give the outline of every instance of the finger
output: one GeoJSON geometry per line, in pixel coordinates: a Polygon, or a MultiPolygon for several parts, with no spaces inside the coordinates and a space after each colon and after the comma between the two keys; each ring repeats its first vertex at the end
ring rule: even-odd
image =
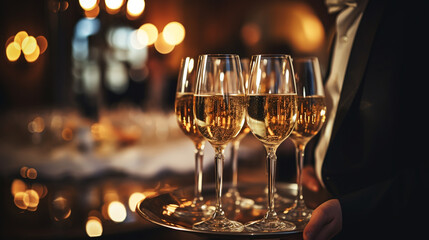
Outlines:
{"type": "Polygon", "coordinates": [[[329,239],[336,235],[341,229],[342,221],[341,213],[341,209],[338,200],[332,199],[324,203],[314,210],[311,218],[309,222],[305,228],[303,235],[305,240],[322,239],[329,239]]]}
{"type": "Polygon", "coordinates": [[[338,224],[336,220],[334,219],[331,221],[322,228],[321,229],[319,233],[315,238],[315,239],[320,240],[324,240],[333,238],[338,232],[337,228],[338,224]]]}
{"type": "Polygon", "coordinates": [[[303,233],[304,240],[311,240],[316,239],[316,238],[320,233],[324,226],[331,221],[328,217],[328,215],[323,213],[323,211],[320,211],[320,208],[316,208],[313,212],[310,220],[306,226],[303,233]]]}

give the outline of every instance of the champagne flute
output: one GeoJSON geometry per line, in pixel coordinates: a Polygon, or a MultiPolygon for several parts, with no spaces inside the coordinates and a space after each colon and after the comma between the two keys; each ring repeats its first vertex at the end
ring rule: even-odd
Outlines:
{"type": "Polygon", "coordinates": [[[281,218],[297,222],[306,222],[311,218],[312,210],[306,207],[302,191],[302,171],[304,159],[304,155],[306,144],[318,133],[325,121],[326,107],[324,96],[324,91],[318,59],[315,57],[306,57],[304,58],[298,58],[294,59],[294,67],[298,98],[297,100],[298,110],[298,115],[295,128],[290,137],[296,148],[297,185],[298,185],[297,197],[292,207],[285,210],[281,218]]]}
{"type": "Polygon", "coordinates": [[[184,217],[201,217],[205,215],[207,211],[207,206],[204,201],[202,194],[203,159],[205,140],[196,127],[194,120],[194,105],[193,100],[196,82],[196,70],[194,58],[187,57],[182,59],[177,85],[175,101],[175,112],[177,120],[179,126],[186,136],[188,136],[193,142],[195,146],[195,164],[194,197],[191,203],[176,209],[174,214],[184,217]]]}
{"type": "Polygon", "coordinates": [[[239,56],[231,54],[209,54],[199,56],[197,82],[194,98],[195,103],[194,108],[195,121],[198,129],[207,141],[212,145],[215,150],[216,203],[213,215],[205,221],[200,222],[193,225],[194,229],[201,230],[235,232],[241,232],[243,229],[243,224],[229,219],[225,216],[225,212],[222,208],[222,196],[224,153],[225,146],[235,138],[241,130],[245,120],[245,90],[239,56]]]}
{"type": "MultiPolygon", "coordinates": [[[[250,132],[250,129],[245,122],[240,132],[237,136],[232,142],[231,151],[231,161],[230,161],[232,172],[232,177],[231,186],[226,194],[226,197],[231,198],[235,205],[239,207],[238,210],[243,207],[247,209],[251,207],[254,202],[252,199],[244,198],[240,195],[237,188],[238,180],[238,153],[240,145],[241,140],[250,132]]],[[[250,62],[248,58],[240,58],[241,63],[242,73],[245,84],[245,89],[247,89],[248,84],[248,80],[250,73],[249,66],[250,62]]]]}
{"type": "Polygon", "coordinates": [[[255,137],[263,143],[267,153],[268,188],[267,207],[267,211],[264,217],[260,220],[250,222],[245,225],[246,230],[252,232],[273,232],[294,230],[297,226],[290,222],[280,219],[275,210],[274,195],[275,191],[276,153],[278,147],[291,133],[295,124],[297,113],[297,108],[296,101],[297,97],[291,57],[288,55],[272,54],[274,55],[256,55],[251,57],[252,66],[249,85],[247,93],[247,123],[255,137]]]}

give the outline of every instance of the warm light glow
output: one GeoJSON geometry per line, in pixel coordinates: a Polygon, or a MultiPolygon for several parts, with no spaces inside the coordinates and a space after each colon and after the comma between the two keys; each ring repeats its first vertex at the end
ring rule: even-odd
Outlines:
{"type": "Polygon", "coordinates": [[[163,207],[164,211],[163,209],[163,215],[171,216],[179,206],[176,204],[169,204],[163,207]]]}
{"type": "Polygon", "coordinates": [[[39,46],[40,50],[40,54],[43,54],[46,50],[48,46],[48,44],[47,39],[43,36],[38,36],[37,38],[36,36],[37,45],[39,46]]]}
{"type": "Polygon", "coordinates": [[[163,37],[163,34],[159,34],[159,35],[155,43],[154,44],[155,48],[159,53],[163,54],[167,54],[174,50],[174,45],[172,45],[166,42],[163,37]]]}
{"type": "Polygon", "coordinates": [[[20,57],[21,53],[21,48],[19,44],[15,42],[10,42],[6,49],[6,55],[9,61],[13,62],[17,60],[20,57]]]}
{"type": "Polygon", "coordinates": [[[43,132],[45,128],[45,124],[43,118],[41,117],[36,117],[33,121],[29,122],[28,127],[29,132],[34,133],[39,133],[43,132]]]}
{"type": "Polygon", "coordinates": [[[27,31],[19,31],[15,36],[11,36],[6,42],[6,56],[8,60],[12,62],[18,60],[20,56],[22,51],[27,62],[33,62],[37,60],[40,55],[46,51],[48,44],[46,38],[43,36],[39,36],[36,38],[33,36],[28,35],[27,31]]]}
{"type": "Polygon", "coordinates": [[[86,232],[89,237],[98,237],[102,235],[103,230],[102,223],[100,219],[94,216],[90,216],[92,217],[88,217],[88,220],[86,224],[86,232]]]}
{"type": "Polygon", "coordinates": [[[281,17],[278,21],[278,35],[291,44],[293,48],[300,52],[314,52],[322,46],[325,38],[325,33],[323,25],[320,20],[311,8],[304,3],[292,2],[284,6],[281,17]],[[287,21],[287,25],[283,24],[287,21]]]}
{"type": "Polygon", "coordinates": [[[141,30],[145,32],[148,38],[147,46],[154,44],[158,37],[158,30],[155,25],[154,25],[150,23],[145,23],[147,24],[143,24],[139,29],[139,33],[141,30]]]}
{"type": "Polygon", "coordinates": [[[37,46],[37,42],[35,38],[36,37],[31,36],[27,36],[22,42],[21,46],[23,53],[27,55],[31,54],[35,51],[36,51],[37,46]]]}
{"type": "Polygon", "coordinates": [[[20,192],[25,192],[27,188],[26,183],[19,179],[14,179],[11,185],[11,192],[13,196],[20,192]]]}
{"type": "Polygon", "coordinates": [[[86,18],[91,19],[93,19],[97,17],[100,11],[100,9],[98,5],[97,6],[90,10],[86,11],[85,10],[85,14],[84,12],[86,18]]]}
{"type": "Polygon", "coordinates": [[[129,198],[128,204],[131,211],[134,212],[135,212],[137,203],[144,199],[145,197],[144,193],[136,192],[132,194],[131,194],[129,198]]]}
{"type": "Polygon", "coordinates": [[[241,35],[244,43],[249,46],[252,46],[256,44],[260,41],[261,37],[261,31],[260,27],[256,24],[252,23],[247,23],[249,24],[244,25],[241,30],[241,35]]]}
{"type": "Polygon", "coordinates": [[[29,168],[28,170],[27,168],[26,175],[29,179],[36,179],[37,177],[37,173],[36,169],[32,168],[29,168]]]}
{"type": "Polygon", "coordinates": [[[56,13],[66,11],[68,9],[69,5],[68,1],[49,1],[48,7],[51,12],[56,13]]]}
{"type": "Polygon", "coordinates": [[[145,1],[143,0],[128,0],[127,5],[127,14],[132,17],[134,18],[137,17],[142,14],[143,11],[145,7],[145,1]]]}
{"type": "Polygon", "coordinates": [[[126,218],[127,214],[126,213],[126,209],[124,205],[120,202],[118,201],[114,201],[110,203],[108,207],[108,214],[110,219],[115,222],[123,222],[126,218]]]}
{"type": "Polygon", "coordinates": [[[30,189],[26,191],[26,195],[27,194],[29,198],[28,207],[33,208],[37,208],[37,207],[39,203],[39,197],[38,193],[34,190],[32,189],[30,189]]]}
{"type": "Polygon", "coordinates": [[[35,62],[38,58],[40,54],[40,50],[39,46],[36,45],[36,50],[29,54],[24,54],[24,56],[28,63],[29,62],[35,62]]]}
{"type": "Polygon", "coordinates": [[[97,6],[98,6],[97,4],[97,0],[79,0],[79,3],[83,10],[84,9],[85,11],[89,11],[93,9],[97,6]]]}
{"type": "Polygon", "coordinates": [[[148,36],[145,31],[139,29],[132,32],[130,38],[130,42],[131,46],[135,49],[142,49],[148,45],[148,36]]]}
{"type": "Polygon", "coordinates": [[[177,45],[181,43],[184,39],[185,35],[185,29],[184,27],[181,23],[177,22],[169,22],[164,28],[162,33],[165,41],[166,42],[171,45],[177,45]]]}
{"type": "Polygon", "coordinates": [[[113,10],[118,10],[123,4],[123,0],[105,0],[105,4],[108,9],[113,10]]]}
{"type": "Polygon", "coordinates": [[[15,42],[21,46],[23,40],[27,37],[28,37],[28,33],[25,31],[21,31],[17,33],[14,38],[14,42],[15,42]]]}
{"type": "Polygon", "coordinates": [[[61,136],[63,140],[68,141],[72,140],[73,138],[73,130],[71,128],[67,127],[63,129],[61,133],[61,136]]]}
{"type": "Polygon", "coordinates": [[[21,209],[27,209],[30,201],[27,192],[19,192],[14,195],[14,202],[17,207],[21,209]]]}
{"type": "Polygon", "coordinates": [[[38,195],[40,199],[44,198],[47,194],[48,191],[46,186],[42,184],[38,183],[34,183],[31,185],[31,189],[32,189],[37,192],[38,195]]]}
{"type": "Polygon", "coordinates": [[[95,123],[91,125],[91,133],[95,140],[99,141],[102,140],[107,139],[112,136],[113,132],[112,134],[111,123],[106,119],[102,119],[103,121],[100,120],[100,123],[95,123]]]}
{"type": "Polygon", "coordinates": [[[24,166],[22,168],[21,166],[20,173],[21,177],[26,178],[27,178],[27,173],[28,167],[24,166]]]}
{"type": "Polygon", "coordinates": [[[58,221],[66,219],[70,217],[71,213],[71,209],[69,205],[68,201],[65,197],[61,196],[57,196],[52,202],[52,212],[55,220],[58,221]]]}

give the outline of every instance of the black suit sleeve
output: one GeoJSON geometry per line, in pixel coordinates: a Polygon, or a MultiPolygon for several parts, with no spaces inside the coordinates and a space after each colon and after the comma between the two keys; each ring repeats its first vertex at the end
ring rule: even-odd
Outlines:
{"type": "Polygon", "coordinates": [[[428,79],[429,67],[424,26],[428,26],[426,14],[418,3],[398,1],[385,1],[383,10],[379,9],[380,1],[370,1],[358,30],[349,63],[347,72],[354,67],[350,62],[365,64],[364,72],[350,106],[344,114],[341,124],[337,125],[337,130],[331,141],[322,170],[322,174],[327,188],[340,201],[343,220],[342,231],[337,239],[411,239],[415,236],[421,236],[425,230],[427,222],[428,205],[426,196],[429,191],[427,181],[429,174],[427,151],[427,128],[429,120],[426,116],[428,111],[427,95],[429,97],[428,79]],[[376,24],[370,21],[365,21],[365,14],[375,14],[383,12],[368,53],[361,52],[356,47],[365,40],[364,24],[376,24]],[[366,53],[368,57],[365,61],[360,61],[360,57],[366,53]]]}

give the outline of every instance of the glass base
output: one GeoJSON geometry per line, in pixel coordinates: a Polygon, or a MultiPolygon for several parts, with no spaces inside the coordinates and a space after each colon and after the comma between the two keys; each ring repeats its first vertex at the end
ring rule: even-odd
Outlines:
{"type": "Polygon", "coordinates": [[[204,202],[190,203],[192,202],[182,204],[177,208],[174,210],[174,216],[178,217],[179,218],[186,219],[203,220],[207,218],[212,215],[213,211],[213,209],[209,208],[204,202]]]}
{"type": "Polygon", "coordinates": [[[247,198],[241,196],[237,189],[232,187],[228,191],[225,195],[226,198],[231,199],[232,199],[237,209],[237,210],[246,209],[251,209],[255,203],[254,200],[247,198]]]}
{"type": "Polygon", "coordinates": [[[227,218],[222,216],[222,217],[211,218],[205,221],[199,222],[200,223],[195,223],[192,228],[196,230],[208,231],[223,232],[242,232],[244,229],[244,225],[239,222],[227,219],[227,218]]]}
{"type": "Polygon", "coordinates": [[[279,218],[273,219],[264,219],[266,218],[259,220],[247,223],[245,226],[245,230],[249,232],[274,232],[287,231],[291,231],[296,229],[296,225],[290,222],[278,219],[279,218]]]}
{"type": "Polygon", "coordinates": [[[283,219],[296,222],[308,222],[310,219],[312,215],[313,210],[306,207],[307,206],[297,207],[295,204],[295,206],[283,212],[284,213],[279,216],[283,219]]]}

